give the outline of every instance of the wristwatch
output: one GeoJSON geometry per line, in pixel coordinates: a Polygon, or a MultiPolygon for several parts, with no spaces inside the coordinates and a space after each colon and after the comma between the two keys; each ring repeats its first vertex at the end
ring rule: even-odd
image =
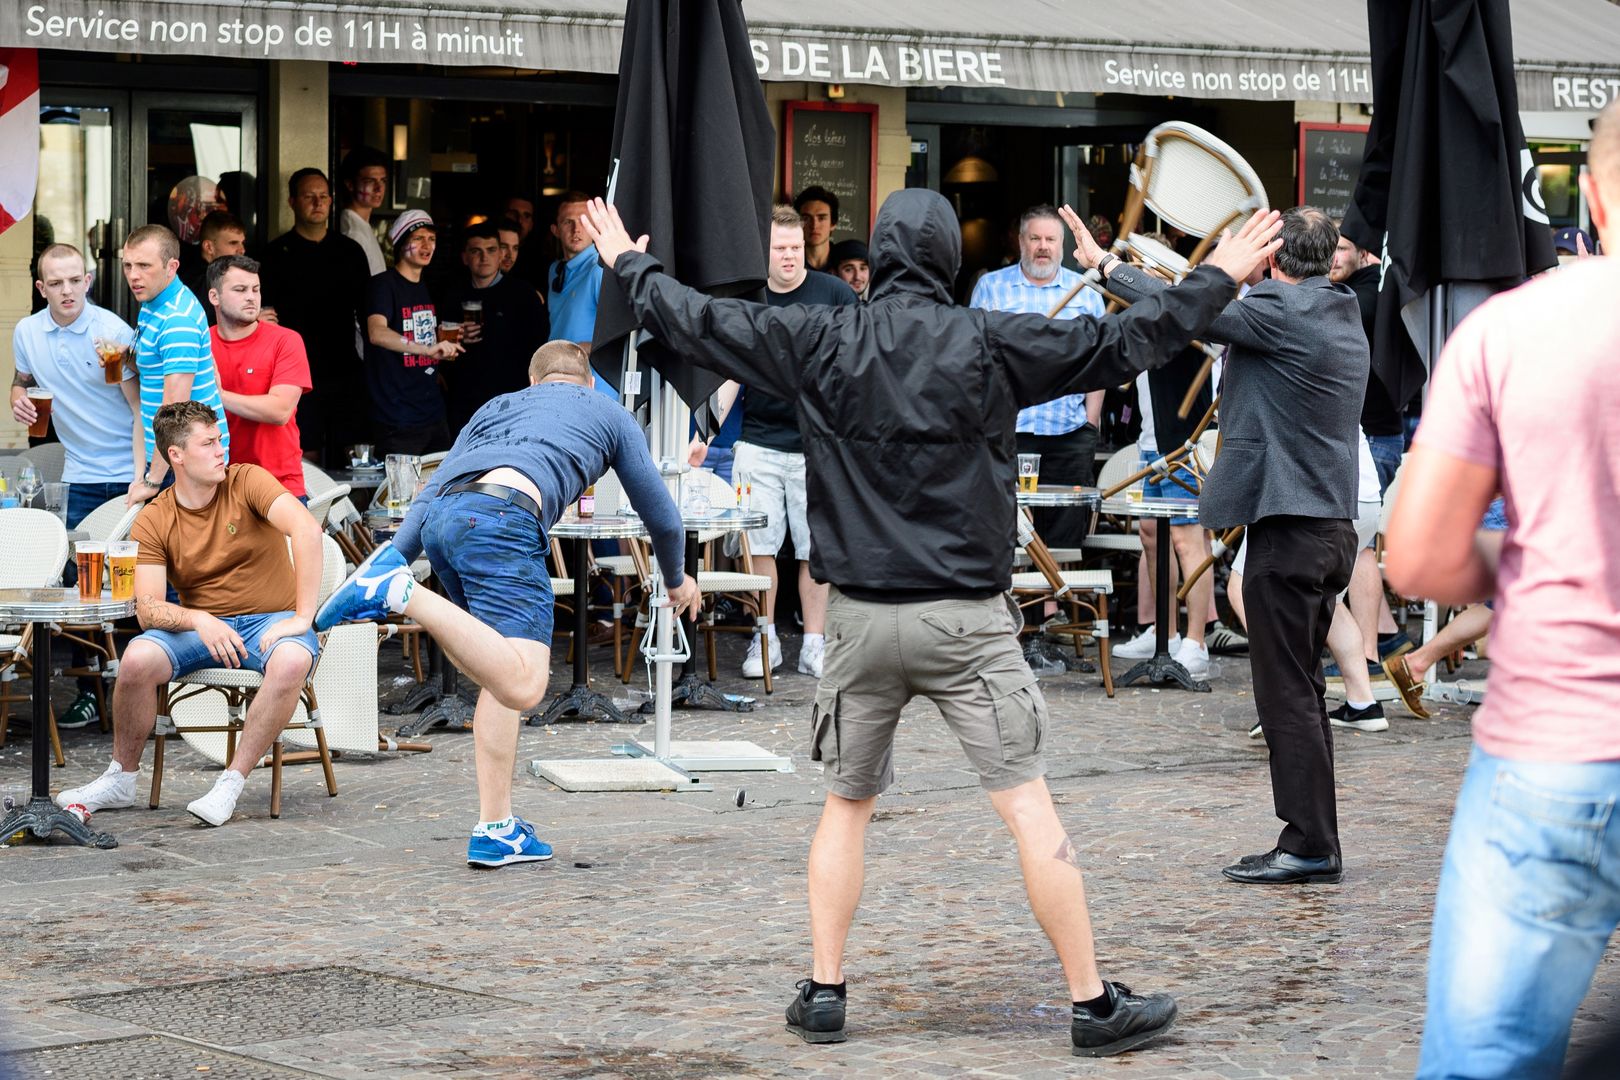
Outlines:
{"type": "Polygon", "coordinates": [[[149,471],[142,475],[141,479],[143,484],[154,489],[161,489],[161,481],[153,479],[149,471]]]}
{"type": "Polygon", "coordinates": [[[1105,253],[1099,261],[1097,267],[1099,274],[1106,278],[1107,271],[1111,261],[1116,262],[1120,261],[1118,257],[1111,253],[1105,253]]]}

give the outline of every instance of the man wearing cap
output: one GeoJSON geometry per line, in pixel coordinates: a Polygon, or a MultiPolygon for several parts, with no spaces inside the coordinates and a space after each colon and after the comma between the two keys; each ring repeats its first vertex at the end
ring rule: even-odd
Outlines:
{"type": "Polygon", "coordinates": [[[827,266],[855,292],[860,299],[864,299],[870,279],[869,251],[865,242],[854,238],[841,241],[831,247],[827,266]]]}
{"type": "Polygon", "coordinates": [[[436,232],[432,219],[422,210],[408,210],[397,218],[389,233],[396,259],[392,268],[371,278],[367,300],[365,375],[373,404],[375,430],[373,440],[379,454],[422,454],[449,450],[451,442],[445,405],[436,376],[438,365],[462,354],[460,344],[439,341],[435,303],[421,276],[435,254],[436,232]]]}
{"type": "Polygon", "coordinates": [[[1554,230],[1554,246],[1560,265],[1564,265],[1576,259],[1597,253],[1596,246],[1585,231],[1575,226],[1564,226],[1554,230]]]}

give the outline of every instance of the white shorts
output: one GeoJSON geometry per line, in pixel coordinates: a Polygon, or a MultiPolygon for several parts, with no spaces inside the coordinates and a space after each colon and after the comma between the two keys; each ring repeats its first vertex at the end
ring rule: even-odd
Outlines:
{"type": "MultiPolygon", "coordinates": [[[[1357,516],[1354,523],[1357,541],[1357,552],[1369,546],[1376,535],[1381,514],[1382,505],[1381,501],[1366,501],[1357,503],[1357,516]]],[[[1247,543],[1246,535],[1231,567],[1231,573],[1242,575],[1246,563],[1247,543]]],[[[1349,588],[1339,594],[1339,599],[1343,601],[1349,588]]]]}
{"type": "Polygon", "coordinates": [[[806,512],[807,503],[805,457],[802,453],[786,452],[740,441],[734,445],[733,482],[751,485],[750,509],[768,514],[768,524],[761,528],[747,532],[752,555],[774,556],[782,549],[784,541],[791,531],[795,559],[809,560],[811,544],[806,512]]]}

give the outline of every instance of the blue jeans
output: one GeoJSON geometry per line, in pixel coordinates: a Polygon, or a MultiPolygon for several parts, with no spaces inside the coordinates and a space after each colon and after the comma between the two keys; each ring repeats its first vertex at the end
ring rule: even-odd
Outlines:
{"type": "MultiPolygon", "coordinates": [[[[222,667],[195,631],[174,632],[149,629],[134,640],[147,640],[163,650],[172,665],[171,679],[177,679],[201,669],[222,667]]],[[[248,654],[241,664],[242,668],[263,674],[270,653],[263,652],[260,645],[261,636],[276,623],[292,617],[294,613],[290,611],[220,617],[242,640],[248,654]]],[[[272,644],[271,651],[293,642],[308,652],[313,661],[319,654],[319,641],[313,629],[307,629],[303,634],[279,639],[272,644]]]]}
{"type": "Polygon", "coordinates": [[[710,446],[702,466],[709,469],[728,483],[733,483],[733,473],[734,451],[731,446],[721,447],[710,446]]]}
{"type": "Polygon", "coordinates": [[[68,529],[75,529],[89,513],[113,498],[122,499],[127,495],[129,484],[125,482],[106,483],[73,483],[68,486],[66,513],[66,525],[68,529]]]}
{"type": "Polygon", "coordinates": [[[446,598],[498,632],[503,638],[531,640],[550,646],[554,617],[554,599],[546,560],[549,544],[540,523],[531,513],[496,497],[476,492],[459,492],[438,497],[429,507],[421,532],[422,545],[446,598]]]}
{"type": "Polygon", "coordinates": [[[1405,440],[1403,435],[1367,436],[1368,445],[1375,464],[1380,486],[1380,497],[1386,492],[1388,487],[1401,463],[1405,440]]]}
{"type": "Polygon", "coordinates": [[[1614,816],[1620,798],[1620,762],[1558,764],[1515,761],[1495,757],[1475,747],[1459,794],[1437,894],[1428,973],[1428,1001],[1418,1077],[1556,1077],[1561,1073],[1573,1017],[1620,917],[1620,824],[1614,816]]]}

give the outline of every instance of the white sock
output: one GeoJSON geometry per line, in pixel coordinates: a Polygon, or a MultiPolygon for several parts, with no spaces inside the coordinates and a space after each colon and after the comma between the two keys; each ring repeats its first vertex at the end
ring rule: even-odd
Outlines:
{"type": "Polygon", "coordinates": [[[395,574],[388,584],[386,602],[388,609],[395,614],[403,614],[416,584],[414,576],[408,572],[395,574]]]}
{"type": "Polygon", "coordinates": [[[1362,702],[1353,700],[1346,698],[1346,703],[1351,709],[1359,711],[1369,708],[1376,704],[1376,700],[1371,700],[1362,702]]]}
{"type": "Polygon", "coordinates": [[[807,633],[803,634],[803,646],[807,648],[815,646],[824,646],[824,635],[820,633],[807,633]]]}
{"type": "Polygon", "coordinates": [[[509,831],[514,827],[515,819],[510,816],[501,821],[478,822],[478,830],[493,833],[504,833],[509,831]]]}

